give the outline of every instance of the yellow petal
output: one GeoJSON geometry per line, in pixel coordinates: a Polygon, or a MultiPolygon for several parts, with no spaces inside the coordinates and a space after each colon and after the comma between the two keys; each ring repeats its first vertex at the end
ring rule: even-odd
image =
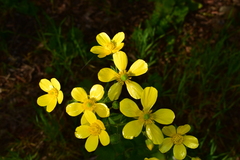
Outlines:
{"type": "Polygon", "coordinates": [[[142,87],[137,83],[133,81],[127,80],[126,82],[125,80],[126,86],[128,91],[132,98],[133,97],[135,99],[140,99],[143,91],[142,87]]]}
{"type": "Polygon", "coordinates": [[[73,90],[71,92],[72,97],[76,100],[80,102],[82,102],[86,101],[87,98],[88,100],[88,96],[86,92],[83,88],[79,87],[75,87],[77,88],[73,88],[73,90]]]}
{"type": "Polygon", "coordinates": [[[61,104],[63,100],[63,98],[64,96],[62,91],[59,91],[58,93],[58,97],[57,97],[59,105],[60,104],[61,104]]]}
{"type": "Polygon", "coordinates": [[[104,32],[102,32],[96,36],[96,39],[99,44],[103,46],[104,46],[108,45],[111,41],[109,36],[104,32]]]}
{"type": "Polygon", "coordinates": [[[37,103],[39,106],[47,106],[47,104],[49,104],[52,99],[52,96],[47,94],[46,94],[44,95],[43,95],[39,97],[38,96],[37,103]]]}
{"type": "Polygon", "coordinates": [[[113,37],[112,41],[118,44],[119,43],[120,43],[124,40],[125,36],[124,32],[119,32],[113,37]]]}
{"type": "Polygon", "coordinates": [[[114,54],[113,55],[113,59],[114,63],[119,70],[121,71],[126,69],[128,61],[127,56],[124,52],[120,51],[114,54]]]}
{"type": "Polygon", "coordinates": [[[185,135],[184,138],[183,144],[189,148],[194,149],[198,147],[199,146],[198,139],[196,137],[188,135],[185,135]]]}
{"type": "Polygon", "coordinates": [[[110,138],[107,132],[103,130],[102,131],[99,136],[100,141],[103,146],[105,146],[109,144],[110,142],[110,138]]]}
{"type": "Polygon", "coordinates": [[[124,43],[119,43],[121,44],[117,44],[117,45],[112,51],[112,53],[115,53],[122,49],[124,45],[124,43]]]}
{"type": "Polygon", "coordinates": [[[103,97],[104,93],[104,89],[102,85],[97,84],[93,86],[90,91],[90,98],[94,98],[97,102],[98,101],[103,97]]]}
{"type": "Polygon", "coordinates": [[[156,144],[160,144],[162,143],[164,138],[162,132],[159,128],[159,127],[154,124],[150,124],[146,125],[146,132],[149,139],[152,140],[153,143],[156,144]]]}
{"type": "Polygon", "coordinates": [[[162,132],[167,136],[171,137],[176,134],[176,128],[172,125],[168,126],[164,126],[162,129],[162,132]]]}
{"type": "Polygon", "coordinates": [[[92,111],[86,110],[85,109],[84,115],[88,122],[91,124],[95,122],[96,122],[97,119],[95,115],[92,111]]]}
{"type": "Polygon", "coordinates": [[[56,88],[58,90],[62,89],[61,88],[59,81],[55,78],[53,78],[52,77],[51,82],[55,89],[56,88]]]}
{"type": "Polygon", "coordinates": [[[114,84],[110,87],[110,88],[108,92],[108,96],[111,101],[117,100],[119,97],[121,93],[122,89],[122,85],[118,82],[114,84]]]}
{"type": "Polygon", "coordinates": [[[143,90],[141,98],[141,102],[143,106],[144,111],[149,111],[155,103],[157,99],[158,95],[158,92],[156,88],[152,87],[147,87],[143,90]]]}
{"type": "Polygon", "coordinates": [[[53,111],[54,107],[55,108],[57,104],[57,99],[55,98],[53,98],[48,104],[46,108],[46,111],[49,112],[53,111]]]}
{"type": "Polygon", "coordinates": [[[129,76],[138,76],[143,74],[147,72],[148,68],[148,64],[143,60],[139,59],[140,60],[135,61],[131,66],[128,72],[129,76]]]}
{"type": "Polygon", "coordinates": [[[104,58],[106,56],[111,54],[111,51],[110,50],[105,48],[101,46],[94,46],[90,49],[90,53],[91,52],[95,54],[99,54],[98,57],[100,58],[104,58]]]}
{"type": "Polygon", "coordinates": [[[161,153],[165,153],[169,151],[173,145],[173,143],[171,139],[172,138],[166,138],[162,141],[164,142],[160,145],[159,150],[161,153]]]}
{"type": "Polygon", "coordinates": [[[101,69],[98,73],[98,79],[102,82],[109,82],[115,80],[116,80],[116,76],[118,75],[115,71],[109,68],[105,68],[101,69]]]}
{"type": "Polygon", "coordinates": [[[50,91],[53,87],[52,83],[48,80],[46,79],[41,79],[39,83],[40,88],[44,91],[46,92],[50,91]]]}
{"type": "Polygon", "coordinates": [[[71,116],[77,116],[82,113],[84,109],[83,108],[83,104],[79,103],[71,103],[67,105],[66,110],[67,114],[71,116]]]}
{"type": "Polygon", "coordinates": [[[167,125],[172,123],[175,117],[175,115],[173,111],[169,109],[161,109],[157,110],[157,111],[153,113],[154,120],[159,123],[162,124],[163,124],[167,125]]]}
{"type": "Polygon", "coordinates": [[[174,145],[173,149],[173,153],[175,158],[181,160],[185,158],[187,153],[186,151],[186,147],[182,144],[178,145],[174,145]]]}
{"type": "Polygon", "coordinates": [[[77,127],[75,131],[75,135],[77,138],[82,139],[87,138],[90,134],[89,130],[89,126],[87,125],[82,125],[78,127],[77,127]]]}
{"type": "Polygon", "coordinates": [[[83,114],[81,118],[80,123],[83,125],[90,125],[90,124],[85,117],[84,114],[83,114]]]}
{"type": "Polygon", "coordinates": [[[133,139],[133,138],[138,136],[141,133],[143,125],[143,122],[141,122],[138,120],[135,120],[128,122],[124,127],[122,131],[122,133],[125,139],[133,139]]]}
{"type": "Polygon", "coordinates": [[[138,117],[142,111],[139,109],[135,102],[127,98],[123,99],[120,103],[120,109],[121,113],[128,117],[138,117]]]}
{"type": "Polygon", "coordinates": [[[95,151],[97,147],[99,142],[98,137],[99,136],[95,136],[91,135],[87,138],[85,145],[86,150],[89,152],[95,151]]]}
{"type": "Polygon", "coordinates": [[[183,135],[190,131],[191,128],[190,125],[186,124],[185,125],[179,126],[177,129],[177,133],[183,135]]]}
{"type": "Polygon", "coordinates": [[[103,118],[108,117],[110,114],[109,108],[107,107],[108,106],[103,103],[96,103],[95,105],[95,109],[94,110],[98,115],[99,116],[103,118]]]}

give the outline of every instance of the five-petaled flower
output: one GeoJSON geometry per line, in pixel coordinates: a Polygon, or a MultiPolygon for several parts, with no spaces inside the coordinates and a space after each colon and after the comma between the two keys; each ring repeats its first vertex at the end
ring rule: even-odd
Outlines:
{"type": "Polygon", "coordinates": [[[186,133],[190,131],[191,128],[190,125],[186,124],[187,125],[179,126],[176,131],[176,128],[172,125],[163,127],[162,130],[165,135],[170,137],[164,139],[162,144],[159,147],[160,152],[165,153],[171,149],[174,144],[173,150],[173,154],[175,158],[180,160],[185,158],[187,153],[186,149],[185,145],[186,146],[189,148],[194,149],[198,147],[199,145],[198,140],[196,137],[189,135],[185,135],[186,133]]]}
{"type": "Polygon", "coordinates": [[[49,112],[54,111],[52,110],[56,107],[57,101],[60,105],[62,103],[63,99],[63,92],[59,89],[61,89],[61,86],[59,82],[56,78],[52,78],[51,81],[50,81],[46,79],[41,79],[39,83],[40,88],[44,91],[48,93],[47,94],[40,96],[37,100],[37,104],[40,106],[46,106],[46,111],[49,112]]]}
{"type": "Polygon", "coordinates": [[[75,136],[80,139],[84,139],[87,138],[85,145],[86,150],[89,152],[95,151],[97,147],[100,139],[101,144],[104,146],[108,145],[110,143],[110,139],[108,134],[105,130],[105,127],[102,121],[98,120],[93,112],[90,111],[86,111],[85,113],[85,117],[88,122],[88,123],[81,124],[81,126],[77,127],[75,132],[75,136]]]}
{"type": "Polygon", "coordinates": [[[121,42],[124,40],[125,36],[126,35],[122,32],[117,33],[113,38],[111,41],[110,37],[104,32],[101,33],[96,36],[96,38],[97,42],[102,46],[94,46],[89,50],[96,55],[97,53],[99,58],[103,58],[110,54],[115,53],[122,49],[124,45],[125,44],[121,42]]]}
{"type": "Polygon", "coordinates": [[[138,136],[141,132],[144,125],[146,128],[146,133],[149,139],[155,144],[161,144],[163,141],[163,135],[161,131],[158,127],[158,126],[154,124],[154,120],[155,121],[161,124],[168,124],[172,123],[175,117],[175,115],[173,111],[169,109],[159,109],[155,112],[153,114],[151,109],[157,100],[158,92],[154,87],[146,87],[143,91],[141,98],[141,103],[143,107],[143,110],[140,110],[135,102],[127,98],[123,99],[120,103],[120,110],[124,115],[128,117],[132,117],[138,119],[127,123],[124,127],[122,131],[124,138],[129,139],[133,139],[133,138],[138,136]]]}
{"type": "Polygon", "coordinates": [[[101,100],[104,94],[104,88],[101,86],[103,85],[95,84],[90,90],[90,95],[88,96],[86,92],[83,88],[79,87],[74,88],[71,93],[72,97],[79,102],[74,102],[67,105],[66,110],[67,113],[71,116],[77,116],[83,112],[85,113],[86,110],[95,112],[101,117],[108,117],[110,113],[109,110],[109,109],[106,104],[102,103],[97,103],[97,101],[101,100]]]}
{"type": "Polygon", "coordinates": [[[99,71],[98,75],[98,79],[103,82],[109,82],[117,79],[117,83],[113,84],[110,88],[108,92],[108,96],[110,100],[117,100],[121,94],[122,88],[125,82],[128,91],[131,96],[136,99],[140,99],[143,90],[141,86],[137,83],[133,81],[130,80],[132,76],[138,76],[143,74],[147,72],[148,68],[148,67],[147,63],[143,60],[140,59],[136,61],[131,65],[129,70],[127,72],[126,69],[128,61],[127,56],[124,52],[120,51],[114,54],[113,55],[113,60],[116,67],[117,67],[119,71],[118,73],[112,69],[110,68],[104,68],[99,71]]]}

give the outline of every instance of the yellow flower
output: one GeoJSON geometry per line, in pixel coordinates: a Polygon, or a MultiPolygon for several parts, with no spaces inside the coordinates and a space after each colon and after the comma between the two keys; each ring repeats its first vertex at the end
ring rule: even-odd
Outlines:
{"type": "Polygon", "coordinates": [[[74,88],[71,93],[72,97],[78,102],[71,103],[67,105],[66,110],[67,113],[71,116],[77,116],[83,112],[84,112],[87,110],[95,112],[101,117],[108,117],[110,113],[109,110],[109,108],[103,103],[97,103],[97,101],[101,100],[104,94],[104,89],[102,86],[102,85],[97,84],[91,87],[90,94],[89,97],[86,92],[83,88],[79,87],[74,88]]]}
{"type": "Polygon", "coordinates": [[[121,93],[122,87],[125,82],[128,91],[131,96],[136,99],[140,99],[143,90],[141,86],[137,83],[133,81],[130,80],[132,76],[138,76],[143,74],[147,72],[148,68],[148,67],[147,63],[143,60],[139,59],[133,63],[128,71],[126,71],[127,64],[128,62],[127,56],[124,52],[120,51],[114,54],[113,55],[113,59],[114,63],[118,69],[119,71],[118,73],[113,70],[109,68],[104,68],[99,71],[98,75],[98,79],[103,82],[109,82],[117,79],[117,83],[113,84],[110,88],[108,92],[108,97],[109,97],[111,101],[116,100],[118,99],[121,93]]]}
{"type": "Polygon", "coordinates": [[[141,132],[144,125],[146,128],[146,133],[149,139],[155,144],[161,144],[163,140],[163,135],[161,130],[154,124],[154,120],[155,121],[161,124],[168,124],[172,123],[175,117],[175,115],[173,111],[169,109],[160,109],[153,113],[151,109],[157,100],[158,92],[154,87],[146,87],[143,91],[141,98],[141,103],[143,107],[143,110],[140,110],[135,102],[127,98],[123,99],[120,103],[120,110],[124,115],[128,117],[132,117],[138,119],[127,123],[124,127],[122,131],[124,138],[129,139],[133,139],[133,138],[138,136],[141,132]]]}
{"type": "Polygon", "coordinates": [[[175,158],[180,160],[185,158],[187,153],[186,149],[185,145],[186,146],[189,148],[194,149],[198,147],[199,143],[198,144],[198,140],[196,137],[188,135],[184,135],[191,130],[189,129],[191,129],[190,125],[186,124],[187,125],[179,126],[176,131],[176,128],[172,125],[163,127],[162,131],[166,136],[170,136],[169,137],[164,139],[162,145],[161,143],[159,150],[161,151],[159,152],[165,153],[170,150],[173,145],[174,145],[173,150],[173,154],[175,158]]]}
{"type": "Polygon", "coordinates": [[[85,113],[85,117],[89,123],[87,124],[82,124],[81,126],[77,127],[75,132],[75,136],[80,139],[84,139],[87,138],[85,145],[86,150],[89,152],[95,151],[97,147],[100,139],[101,144],[104,146],[108,145],[110,143],[110,139],[108,134],[105,130],[105,127],[102,121],[98,120],[93,112],[89,111],[86,111],[85,113]]]}
{"type": "Polygon", "coordinates": [[[150,151],[152,150],[154,146],[153,142],[149,139],[147,139],[146,138],[145,143],[147,147],[150,151]]]}
{"type": "Polygon", "coordinates": [[[40,88],[44,91],[48,93],[47,94],[40,96],[37,100],[37,104],[40,106],[46,106],[46,111],[49,112],[54,111],[52,110],[56,107],[57,101],[60,105],[62,103],[63,99],[63,92],[60,90],[61,88],[59,81],[55,78],[52,78],[51,81],[50,81],[46,79],[41,79],[39,83],[40,88]]]}
{"type": "Polygon", "coordinates": [[[124,45],[125,44],[121,42],[124,40],[125,36],[126,35],[122,32],[117,33],[113,38],[111,41],[110,37],[104,32],[101,33],[96,36],[96,38],[97,42],[102,46],[93,46],[90,51],[95,54],[98,54],[99,59],[100,58],[104,58],[104,57],[113,53],[115,53],[122,49],[124,45]]]}
{"type": "Polygon", "coordinates": [[[153,157],[151,158],[144,158],[144,160],[160,160],[157,158],[153,157]]]}

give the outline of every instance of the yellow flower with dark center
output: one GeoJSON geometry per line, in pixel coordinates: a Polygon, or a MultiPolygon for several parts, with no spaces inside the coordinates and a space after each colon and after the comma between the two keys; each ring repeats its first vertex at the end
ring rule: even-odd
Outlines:
{"type": "Polygon", "coordinates": [[[51,81],[50,81],[46,79],[41,79],[39,83],[40,88],[44,91],[48,93],[47,94],[40,96],[37,100],[37,104],[40,106],[46,106],[46,111],[49,112],[54,111],[52,110],[56,107],[57,101],[60,105],[62,103],[63,99],[63,92],[59,89],[61,89],[61,86],[59,82],[56,78],[52,78],[51,81]]]}
{"type": "Polygon", "coordinates": [[[155,144],[161,144],[163,141],[163,136],[162,132],[155,123],[155,121],[161,124],[168,124],[172,123],[175,117],[175,115],[173,111],[169,109],[159,109],[155,112],[153,114],[151,109],[157,100],[158,92],[154,87],[146,87],[143,91],[141,98],[141,103],[143,107],[143,110],[140,110],[136,103],[131,100],[127,98],[123,99],[120,103],[120,110],[125,116],[130,117],[136,118],[137,119],[127,123],[124,127],[122,131],[124,138],[129,139],[133,139],[133,138],[138,136],[141,132],[144,125],[146,128],[146,133],[149,139],[155,144]]]}
{"type": "Polygon", "coordinates": [[[113,59],[114,63],[118,69],[120,71],[118,72],[117,72],[110,68],[104,68],[99,71],[98,75],[98,79],[103,82],[109,82],[115,80],[118,82],[114,84],[110,87],[110,88],[108,92],[108,96],[111,101],[117,100],[121,94],[122,88],[123,85],[126,84],[127,89],[129,93],[132,97],[136,99],[140,99],[143,90],[141,86],[137,83],[133,81],[129,80],[134,76],[138,76],[143,74],[147,72],[148,68],[148,67],[147,63],[143,60],[140,59],[136,61],[131,65],[129,70],[127,71],[126,69],[128,61],[127,56],[124,52],[120,51],[114,54],[113,55],[113,59]]]}
{"type": "Polygon", "coordinates": [[[83,88],[79,87],[74,88],[71,93],[72,97],[79,102],[74,102],[67,105],[66,110],[67,113],[71,116],[77,116],[83,112],[88,111],[96,112],[100,117],[108,117],[110,113],[109,110],[109,108],[103,103],[97,103],[97,101],[101,100],[104,94],[104,89],[102,86],[102,85],[97,84],[93,86],[90,91],[90,95],[88,96],[86,92],[83,88]]]}
{"type": "Polygon", "coordinates": [[[101,144],[104,146],[108,145],[110,143],[110,139],[108,134],[105,130],[105,127],[102,121],[98,120],[93,112],[87,110],[84,117],[85,117],[88,123],[81,124],[81,126],[77,127],[75,132],[75,136],[80,139],[84,139],[87,138],[85,145],[86,150],[89,152],[95,151],[98,145],[100,139],[101,144]]]}
{"type": "Polygon", "coordinates": [[[166,136],[170,136],[169,137],[164,139],[162,144],[161,144],[159,148],[160,152],[165,153],[171,149],[174,144],[173,150],[173,154],[175,158],[180,160],[185,158],[187,154],[186,147],[184,146],[187,146],[189,148],[194,149],[198,147],[199,145],[198,140],[196,137],[189,135],[185,135],[186,133],[190,131],[191,128],[190,125],[186,124],[187,125],[179,126],[176,131],[176,128],[172,125],[163,127],[162,131],[166,136]]]}
{"type": "Polygon", "coordinates": [[[110,54],[115,53],[122,49],[124,45],[125,44],[121,42],[124,40],[125,36],[126,35],[122,32],[117,33],[113,38],[111,41],[110,37],[104,32],[101,33],[96,36],[96,38],[97,42],[102,46],[94,46],[89,50],[96,55],[97,53],[99,58],[103,58],[110,54]]]}

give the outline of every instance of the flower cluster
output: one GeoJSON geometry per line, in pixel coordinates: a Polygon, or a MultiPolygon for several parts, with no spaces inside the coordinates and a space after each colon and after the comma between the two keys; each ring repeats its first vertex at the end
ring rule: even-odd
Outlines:
{"type": "MultiPolygon", "coordinates": [[[[123,41],[126,35],[122,32],[118,33],[111,39],[106,33],[102,32],[95,37],[100,46],[93,46],[90,51],[95,54],[97,54],[100,59],[112,54],[114,64],[117,69],[107,68],[102,68],[98,73],[98,79],[102,82],[108,82],[115,81],[106,92],[110,102],[117,101],[121,94],[123,85],[126,85],[126,88],[131,98],[125,98],[120,101],[119,106],[119,114],[122,114],[126,117],[128,117],[135,119],[126,123],[122,130],[122,136],[126,139],[132,139],[140,135],[141,133],[146,136],[146,145],[149,150],[152,150],[155,145],[158,145],[160,153],[166,153],[173,147],[173,154],[176,159],[183,159],[187,156],[186,147],[194,149],[198,147],[198,140],[196,137],[185,134],[191,129],[190,125],[179,126],[176,130],[173,125],[169,125],[175,120],[175,114],[171,109],[165,108],[161,108],[157,105],[158,110],[154,110],[154,105],[157,103],[158,93],[157,89],[152,86],[144,88],[131,78],[145,74],[148,70],[148,65],[144,60],[140,59],[136,60],[127,71],[128,61],[127,54],[121,50],[124,45],[123,41]],[[136,101],[140,100],[141,106],[137,105],[136,101]],[[161,129],[159,125],[168,125],[170,126],[165,126],[161,129]],[[169,136],[164,139],[164,135],[169,136]]],[[[104,87],[99,84],[93,85],[88,95],[83,87],[76,87],[72,89],[71,94],[74,101],[66,106],[66,113],[73,117],[81,115],[80,125],[76,128],[75,133],[76,138],[83,139],[87,138],[85,145],[86,150],[89,152],[95,151],[100,141],[100,142],[104,147],[110,143],[110,137],[102,119],[110,116],[110,109],[103,99],[105,92],[104,87]]],[[[39,84],[40,88],[47,93],[37,99],[38,106],[46,106],[47,113],[53,111],[57,103],[61,104],[63,100],[63,94],[61,90],[60,84],[57,79],[53,78],[50,81],[46,79],[42,79],[39,84]]],[[[144,159],[154,160],[159,158],[152,157],[144,159]]]]}

